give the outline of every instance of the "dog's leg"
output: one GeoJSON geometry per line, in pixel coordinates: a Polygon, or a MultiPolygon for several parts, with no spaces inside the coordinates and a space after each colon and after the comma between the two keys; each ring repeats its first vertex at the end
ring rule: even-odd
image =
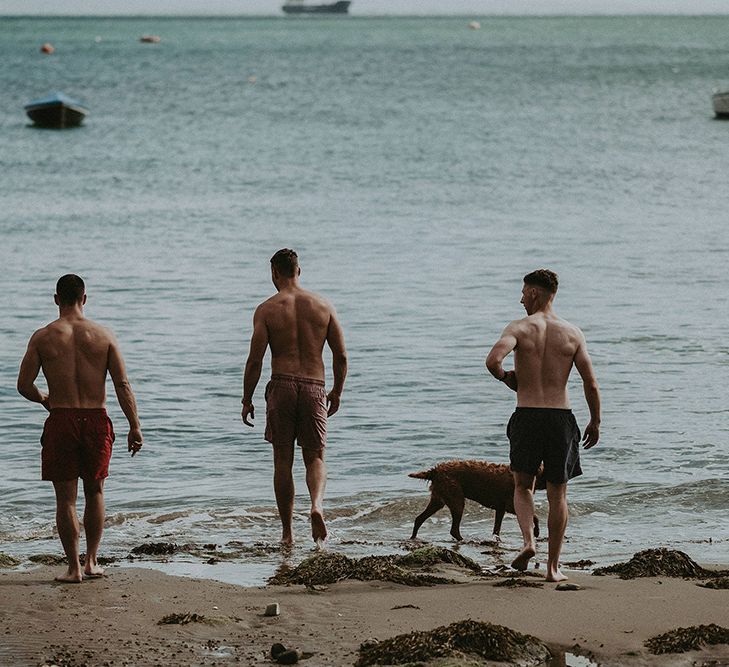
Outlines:
{"type": "Polygon", "coordinates": [[[535,538],[539,537],[540,532],[539,529],[539,523],[538,519],[536,515],[534,515],[534,534],[535,538]]]}
{"type": "Polygon", "coordinates": [[[415,539],[418,531],[424,522],[431,516],[445,506],[445,502],[438,497],[432,495],[430,501],[426,508],[415,520],[413,531],[410,539],[415,539]]]}
{"type": "Polygon", "coordinates": [[[463,539],[460,532],[460,526],[465,504],[465,499],[462,491],[459,489],[454,489],[451,495],[446,502],[451,513],[452,519],[452,525],[450,533],[454,539],[460,541],[463,539]]]}
{"type": "Polygon", "coordinates": [[[504,515],[506,510],[505,506],[501,505],[496,508],[494,524],[493,531],[493,535],[496,542],[500,542],[500,532],[504,515]]]}

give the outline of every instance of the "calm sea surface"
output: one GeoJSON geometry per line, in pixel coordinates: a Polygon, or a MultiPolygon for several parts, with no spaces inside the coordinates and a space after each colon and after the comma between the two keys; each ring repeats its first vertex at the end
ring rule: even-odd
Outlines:
{"type": "MultiPolygon", "coordinates": [[[[515,397],[484,372],[484,356],[507,322],[521,316],[521,276],[543,265],[561,274],[557,311],[584,329],[604,396],[602,442],[583,456],[584,476],[570,485],[572,515],[564,560],[617,561],[641,549],[665,544],[704,562],[729,562],[729,347],[727,326],[729,246],[729,124],[713,120],[709,95],[715,86],[729,86],[729,18],[481,18],[482,30],[468,30],[468,19],[0,19],[0,418],[0,550],[20,556],[61,551],[54,533],[52,486],[39,480],[39,439],[45,412],[14,391],[18,365],[30,333],[57,315],[51,295],[58,275],[76,271],[88,281],[87,315],[112,327],[120,340],[140,408],[146,444],[139,458],[126,455],[125,422],[111,391],[109,409],[118,434],[108,491],[104,555],[122,557],[143,541],[263,544],[260,554],[213,567],[181,556],[169,570],[257,584],[275,570],[279,556],[265,553],[280,535],[271,482],[271,447],[263,441],[264,403],[259,385],[255,430],[240,424],[241,381],[254,307],[272,293],[268,260],[283,245],[300,251],[303,285],[328,296],[338,309],[349,347],[350,371],[340,413],[330,423],[328,509],[333,549],[352,555],[398,551],[427,500],[426,486],[406,475],[452,457],[508,461],[505,428],[515,397]],[[91,109],[83,128],[61,132],[32,129],[22,104],[55,89],[80,99],[91,109]],[[137,41],[146,32],[162,36],[157,45],[137,41]],[[45,40],[57,47],[52,57],[38,53],[45,40]]],[[[480,541],[489,537],[493,513],[472,505],[464,521],[465,548],[490,565],[480,541]]],[[[299,461],[295,561],[309,551],[305,486],[299,461]]],[[[448,544],[449,516],[445,509],[420,531],[426,540],[448,544]]],[[[507,516],[503,532],[507,562],[520,542],[516,521],[507,516]]],[[[570,384],[574,412],[584,427],[588,413],[575,372],[570,384]]],[[[538,494],[539,514],[546,519],[546,498],[538,494]]]]}

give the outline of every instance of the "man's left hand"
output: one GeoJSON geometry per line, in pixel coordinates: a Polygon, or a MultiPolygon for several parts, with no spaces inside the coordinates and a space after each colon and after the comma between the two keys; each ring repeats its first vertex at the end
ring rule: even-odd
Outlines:
{"type": "Polygon", "coordinates": [[[327,401],[328,409],[327,416],[329,417],[333,415],[338,411],[340,404],[340,395],[332,391],[327,395],[327,401]]]}
{"type": "Polygon", "coordinates": [[[582,441],[583,445],[585,449],[589,449],[597,444],[599,440],[599,424],[596,424],[591,421],[585,428],[582,441]]]}

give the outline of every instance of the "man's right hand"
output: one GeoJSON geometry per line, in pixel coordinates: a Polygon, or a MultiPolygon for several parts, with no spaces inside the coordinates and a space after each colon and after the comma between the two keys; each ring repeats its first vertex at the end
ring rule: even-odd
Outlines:
{"type": "Polygon", "coordinates": [[[513,369],[509,371],[506,371],[504,376],[501,380],[505,385],[514,391],[517,391],[518,385],[516,373],[513,369]]]}
{"type": "Polygon", "coordinates": [[[128,435],[128,451],[131,452],[131,456],[133,457],[139,452],[143,445],[143,438],[142,434],[141,429],[137,427],[138,428],[130,428],[128,435]]]}
{"type": "Polygon", "coordinates": [[[241,412],[241,416],[244,423],[252,428],[255,425],[250,421],[248,419],[249,414],[251,419],[255,419],[254,411],[254,407],[252,403],[248,404],[244,404],[241,412]]]}

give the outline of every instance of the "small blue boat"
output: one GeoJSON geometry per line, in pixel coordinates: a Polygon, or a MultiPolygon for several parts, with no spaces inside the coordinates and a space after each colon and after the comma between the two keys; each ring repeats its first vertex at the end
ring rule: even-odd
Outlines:
{"type": "Polygon", "coordinates": [[[77,126],[81,124],[88,111],[81,103],[59,92],[57,92],[45,97],[30,101],[24,107],[27,114],[37,126],[48,128],[65,128],[77,126]]]}

